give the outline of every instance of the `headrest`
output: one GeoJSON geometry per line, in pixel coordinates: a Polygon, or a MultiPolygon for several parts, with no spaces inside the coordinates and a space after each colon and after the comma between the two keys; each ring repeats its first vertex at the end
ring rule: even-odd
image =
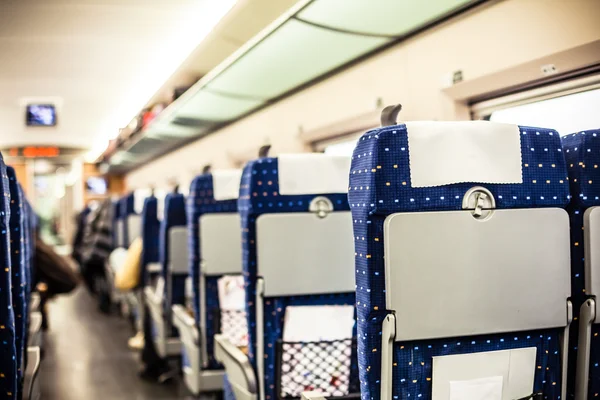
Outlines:
{"type": "Polygon", "coordinates": [[[239,190],[242,171],[238,169],[234,169],[232,170],[216,170],[212,172],[213,182],[213,196],[216,201],[237,200],[239,196],[239,190]]]}
{"type": "Polygon", "coordinates": [[[120,200],[120,216],[124,217],[130,214],[135,214],[135,200],[134,195],[133,193],[129,193],[120,200]]]}
{"type": "Polygon", "coordinates": [[[141,215],[143,247],[142,260],[142,265],[145,265],[151,262],[155,262],[159,260],[159,254],[158,250],[159,246],[159,227],[160,225],[158,219],[158,202],[156,197],[150,196],[145,199],[143,209],[141,215]]]}
{"type": "Polygon", "coordinates": [[[518,125],[505,124],[483,121],[453,121],[451,122],[406,122],[406,129],[410,151],[409,162],[411,184],[412,188],[441,186],[465,182],[473,182],[511,184],[523,184],[520,132],[518,125]]]}
{"type": "Polygon", "coordinates": [[[141,216],[142,214],[142,223],[143,223],[149,220],[157,220],[157,211],[158,203],[157,198],[153,196],[148,196],[144,201],[141,216]]]}
{"type": "Polygon", "coordinates": [[[349,196],[352,207],[368,207],[370,212],[388,212],[461,209],[464,195],[472,186],[483,186],[492,192],[498,208],[566,206],[569,196],[567,174],[559,134],[554,130],[493,123],[482,121],[463,122],[416,122],[380,128],[365,133],[358,142],[352,158],[351,182],[349,196]]]}
{"type": "Polygon", "coordinates": [[[242,171],[240,170],[216,170],[211,173],[207,173],[197,176],[192,182],[190,186],[190,194],[188,200],[188,212],[200,215],[207,213],[237,212],[237,201],[242,171]]]}
{"type": "Polygon", "coordinates": [[[21,212],[26,212],[23,206],[23,202],[22,193],[20,190],[20,186],[18,183],[15,171],[13,167],[7,165],[6,169],[9,182],[9,188],[11,200],[11,204],[14,202],[17,207],[22,207],[21,212]]]}
{"type": "Polygon", "coordinates": [[[182,226],[187,224],[186,216],[185,203],[185,198],[183,194],[177,193],[169,193],[165,198],[164,215],[163,224],[168,228],[175,226],[182,226]]]}
{"type": "Polygon", "coordinates": [[[0,172],[2,187],[3,195],[4,193],[3,201],[0,205],[0,211],[4,211],[4,214],[0,213],[0,215],[5,222],[5,225],[7,225],[10,217],[10,198],[9,185],[5,162],[4,162],[2,154],[0,152],[0,172]]]}
{"type": "Polygon", "coordinates": [[[335,156],[318,153],[309,153],[305,154],[292,154],[282,155],[276,158],[262,158],[249,162],[244,169],[240,191],[240,199],[237,206],[241,209],[256,208],[256,212],[263,208],[263,212],[268,212],[262,207],[274,209],[274,203],[281,209],[288,206],[299,205],[298,210],[293,211],[308,210],[307,197],[319,195],[337,199],[334,203],[343,208],[346,202],[348,187],[348,173],[350,166],[350,158],[343,156],[335,156]],[[338,202],[338,197],[343,200],[338,202]]]}
{"type": "Polygon", "coordinates": [[[132,193],[134,198],[134,206],[133,211],[137,214],[142,214],[145,203],[145,200],[149,197],[153,195],[153,190],[148,188],[144,189],[138,189],[136,190],[132,193]]]}
{"type": "Polygon", "coordinates": [[[239,195],[239,187],[242,174],[242,170],[236,169],[231,169],[227,170],[217,170],[197,176],[192,182],[190,186],[190,197],[198,198],[202,198],[205,203],[211,202],[212,203],[219,201],[236,200],[239,195]]]}
{"type": "Polygon", "coordinates": [[[574,133],[563,137],[562,139],[565,157],[566,159],[572,198],[572,204],[583,207],[596,206],[600,205],[600,129],[574,133]]]}
{"type": "Polygon", "coordinates": [[[304,154],[283,154],[278,157],[279,171],[278,175],[279,185],[279,194],[286,195],[323,194],[334,193],[347,193],[348,183],[348,175],[351,164],[351,158],[344,156],[335,156],[318,153],[308,153],[304,154]]]}

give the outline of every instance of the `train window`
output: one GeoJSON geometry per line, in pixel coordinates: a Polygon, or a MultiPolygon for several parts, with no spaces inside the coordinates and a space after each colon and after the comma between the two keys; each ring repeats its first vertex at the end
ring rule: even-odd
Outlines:
{"type": "Polygon", "coordinates": [[[600,99],[600,83],[583,87],[573,88],[557,91],[550,88],[505,97],[511,101],[503,101],[503,99],[490,100],[473,106],[474,119],[484,119],[496,122],[501,122],[529,126],[538,126],[556,129],[561,136],[571,133],[588,129],[600,127],[600,115],[597,110],[600,99]]]}

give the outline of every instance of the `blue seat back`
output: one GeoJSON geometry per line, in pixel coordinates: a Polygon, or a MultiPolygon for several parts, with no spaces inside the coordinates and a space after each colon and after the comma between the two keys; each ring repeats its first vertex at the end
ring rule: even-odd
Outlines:
{"type": "Polygon", "coordinates": [[[207,276],[204,288],[204,293],[200,293],[200,266],[202,258],[202,250],[200,246],[200,219],[203,215],[210,214],[237,213],[237,198],[219,201],[214,198],[213,174],[208,173],[196,177],[191,183],[189,195],[187,199],[187,216],[189,257],[189,269],[192,280],[194,313],[197,325],[200,325],[201,311],[201,302],[200,297],[204,296],[205,311],[206,343],[207,369],[220,369],[221,367],[214,358],[214,342],[213,338],[215,333],[215,316],[219,309],[219,302],[217,282],[220,276],[207,276]]]}
{"type": "Polygon", "coordinates": [[[142,286],[148,284],[150,278],[147,269],[148,264],[159,262],[159,236],[160,224],[157,213],[158,205],[157,199],[153,195],[145,199],[141,216],[141,222],[142,228],[141,232],[143,245],[142,250],[142,256],[140,273],[141,273],[140,281],[142,286]]]}
{"type": "Polygon", "coordinates": [[[17,364],[16,331],[11,289],[12,283],[12,279],[11,248],[10,243],[11,238],[10,226],[11,208],[10,183],[7,173],[7,169],[1,154],[0,155],[0,182],[3,195],[0,204],[0,218],[1,222],[0,235],[0,255],[2,258],[3,267],[0,272],[0,314],[0,372],[3,376],[0,380],[0,391],[6,399],[17,399],[17,364]]]}
{"type": "MultiPolygon", "coordinates": [[[[333,212],[348,211],[347,193],[282,195],[280,190],[278,158],[269,157],[249,162],[243,170],[238,207],[241,216],[242,232],[242,259],[246,290],[249,347],[248,356],[258,375],[257,350],[258,335],[257,330],[257,307],[256,303],[257,283],[259,276],[257,233],[257,221],[262,215],[280,213],[308,213],[311,201],[317,197],[323,197],[329,200],[333,207],[333,212]]],[[[355,293],[335,293],[307,295],[297,295],[265,297],[262,313],[264,317],[263,337],[261,338],[264,344],[264,381],[258,381],[266,399],[274,399],[280,396],[275,392],[278,387],[276,361],[277,341],[282,339],[285,311],[288,306],[355,305],[355,293]]],[[[351,386],[357,382],[356,373],[351,378],[351,386]]],[[[351,369],[356,372],[354,364],[351,369]]],[[[268,287],[268,282],[264,284],[268,287]]]]}
{"type": "MultiPolygon", "coordinates": [[[[564,207],[568,201],[568,185],[564,158],[558,133],[552,130],[520,127],[522,171],[522,184],[491,184],[471,182],[429,187],[412,187],[411,178],[409,137],[405,124],[372,129],[360,138],[354,151],[350,176],[349,200],[353,215],[355,246],[358,323],[358,345],[361,391],[362,399],[379,399],[381,390],[382,325],[388,313],[386,309],[386,276],[384,254],[384,222],[387,216],[396,213],[461,210],[465,193],[474,186],[483,186],[492,193],[498,209],[545,207],[564,207]]],[[[392,397],[399,399],[413,398],[430,399],[432,391],[432,357],[445,355],[527,347],[536,347],[538,368],[535,379],[535,389],[556,400],[560,395],[561,371],[558,330],[553,329],[526,333],[489,335],[463,338],[424,340],[394,344],[392,397]]]]}
{"type": "Polygon", "coordinates": [[[24,314],[26,317],[23,338],[26,347],[29,342],[29,322],[28,318],[31,310],[30,306],[31,298],[32,286],[35,276],[35,267],[34,263],[35,253],[35,241],[37,218],[33,209],[27,198],[21,185],[19,185],[19,191],[23,204],[23,227],[24,249],[25,273],[25,291],[24,295],[25,301],[24,314]]]}
{"type": "Polygon", "coordinates": [[[15,339],[17,370],[18,381],[20,382],[23,376],[23,370],[24,352],[26,347],[25,338],[27,318],[26,305],[26,288],[27,284],[26,267],[26,261],[27,253],[25,239],[24,203],[21,191],[13,167],[7,166],[7,173],[9,180],[9,184],[11,200],[10,207],[11,212],[10,217],[10,236],[11,258],[12,292],[12,298],[15,323],[15,339]]]}
{"type": "Polygon", "coordinates": [[[165,197],[164,219],[161,221],[159,233],[159,256],[162,267],[162,275],[165,281],[165,297],[167,300],[165,303],[165,315],[168,317],[166,321],[170,321],[171,305],[176,304],[185,304],[185,281],[187,274],[178,273],[172,274],[169,267],[171,261],[170,246],[172,229],[179,227],[186,227],[187,219],[186,220],[185,199],[181,193],[170,193],[165,197]]]}
{"type": "MultiPolygon", "coordinates": [[[[584,214],[589,207],[600,206],[600,130],[591,130],[567,135],[562,138],[563,150],[566,160],[569,177],[569,183],[572,199],[567,209],[570,215],[571,231],[571,281],[573,306],[575,318],[579,318],[580,309],[587,297],[585,277],[585,248],[587,244],[584,238],[584,214]]],[[[597,340],[600,333],[600,325],[594,324],[592,328],[590,359],[591,366],[589,379],[588,393],[600,393],[600,373],[597,366],[600,361],[600,345],[597,340]]],[[[574,323],[571,327],[570,339],[569,376],[569,393],[573,393],[576,366],[579,330],[579,323],[574,323]]]]}
{"type": "Polygon", "coordinates": [[[129,219],[132,215],[136,215],[134,204],[135,202],[134,193],[130,193],[121,198],[119,202],[119,206],[120,210],[119,212],[120,218],[123,221],[122,226],[122,231],[123,245],[127,249],[135,237],[131,237],[134,233],[130,233],[129,219]]]}
{"type": "Polygon", "coordinates": [[[121,224],[121,205],[120,200],[112,201],[112,222],[113,230],[112,228],[113,248],[122,247],[122,240],[123,240],[121,224]]]}

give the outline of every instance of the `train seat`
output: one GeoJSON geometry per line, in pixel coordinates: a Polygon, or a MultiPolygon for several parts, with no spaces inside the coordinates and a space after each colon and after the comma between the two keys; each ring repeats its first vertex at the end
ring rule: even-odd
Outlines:
{"type": "Polygon", "coordinates": [[[358,324],[358,349],[362,399],[442,399],[470,392],[473,398],[482,398],[481,388],[504,399],[529,398],[534,394],[549,399],[564,398],[566,371],[568,328],[573,314],[570,306],[568,216],[565,210],[569,194],[566,168],[558,132],[551,130],[482,121],[396,123],[394,113],[388,108],[382,115],[382,127],[367,132],[360,138],[354,151],[350,176],[349,200],[354,222],[358,324]]]}
{"type": "Polygon", "coordinates": [[[113,238],[113,247],[116,248],[125,247],[124,240],[124,226],[123,219],[121,213],[121,199],[112,202],[112,212],[113,228],[112,232],[113,238]]]}
{"type": "Polygon", "coordinates": [[[10,237],[12,288],[12,307],[14,315],[15,325],[15,341],[18,383],[18,391],[22,391],[22,383],[24,368],[25,353],[27,346],[25,339],[27,330],[27,315],[26,306],[27,298],[26,294],[27,286],[26,260],[25,237],[25,231],[24,200],[22,196],[14,169],[8,165],[7,170],[7,175],[9,179],[10,199],[10,237]]]}
{"type": "Polygon", "coordinates": [[[0,309],[2,309],[0,316],[0,373],[2,377],[0,380],[0,390],[5,398],[12,399],[17,399],[17,360],[15,319],[11,291],[12,279],[11,270],[12,272],[10,242],[10,233],[9,226],[11,211],[10,183],[7,173],[7,168],[0,153],[0,183],[2,186],[3,197],[0,203],[0,216],[4,228],[0,232],[0,253],[2,257],[4,267],[0,273],[0,309]]]}
{"type": "MultiPolygon", "coordinates": [[[[129,248],[135,239],[141,236],[142,222],[141,215],[135,209],[135,195],[133,191],[120,200],[121,214],[124,221],[123,228],[123,233],[125,248],[129,248]]],[[[142,331],[142,305],[138,291],[135,290],[120,294],[123,301],[121,303],[123,313],[126,317],[131,318],[135,325],[138,332],[142,331]]]]}
{"type": "Polygon", "coordinates": [[[165,197],[164,217],[161,222],[159,234],[159,254],[162,272],[154,291],[151,287],[146,287],[144,291],[151,318],[155,343],[158,354],[162,357],[168,357],[179,356],[181,352],[181,341],[172,325],[171,310],[172,304],[185,304],[185,282],[188,275],[188,256],[185,199],[181,193],[170,193],[165,197]]]}
{"type": "MultiPolygon", "coordinates": [[[[233,344],[222,334],[215,335],[215,357],[225,366],[227,379],[237,400],[298,398],[304,390],[318,389],[327,394],[350,394],[358,391],[357,371],[353,345],[355,290],[353,271],[352,223],[347,200],[349,158],[314,154],[282,155],[276,158],[265,157],[248,163],[243,171],[238,208],[241,216],[243,273],[246,287],[246,309],[249,335],[247,353],[233,344]],[[315,311],[325,306],[336,306],[340,309],[350,307],[350,329],[346,337],[330,341],[284,341],[285,331],[284,326],[290,312],[308,306],[315,311]],[[333,357],[324,356],[323,351],[330,351],[333,357]]],[[[304,327],[318,331],[324,329],[309,319],[301,321],[304,327]]]]}
{"type": "Polygon", "coordinates": [[[140,218],[141,224],[142,248],[142,256],[140,274],[140,287],[153,286],[153,283],[161,273],[162,269],[159,262],[159,236],[160,222],[158,218],[158,200],[153,194],[145,199],[140,218]]]}
{"type": "Polygon", "coordinates": [[[24,238],[25,242],[26,278],[26,312],[29,317],[29,323],[27,329],[26,338],[27,346],[43,348],[42,323],[42,316],[40,308],[41,299],[38,292],[33,292],[33,284],[32,280],[35,275],[35,266],[34,264],[36,232],[38,222],[37,217],[31,205],[27,199],[21,186],[19,185],[21,195],[24,200],[24,225],[25,233],[24,238]]]}
{"type": "Polygon", "coordinates": [[[192,181],[187,202],[189,254],[189,267],[192,284],[192,314],[182,305],[173,305],[173,322],[179,331],[182,342],[184,380],[191,392],[197,395],[201,392],[220,391],[223,387],[223,367],[214,359],[213,336],[218,333],[219,309],[219,299],[217,289],[217,280],[225,275],[240,275],[242,271],[240,219],[237,208],[241,170],[215,170],[198,176],[192,181]]]}
{"type": "Polygon", "coordinates": [[[572,330],[571,357],[576,358],[575,379],[575,399],[592,398],[600,393],[600,372],[598,367],[600,360],[600,346],[598,342],[598,334],[600,330],[600,321],[597,310],[598,304],[596,298],[600,292],[600,288],[596,276],[600,268],[600,255],[597,251],[600,246],[600,130],[591,130],[563,136],[563,150],[566,159],[572,199],[568,208],[571,218],[572,286],[574,311],[579,320],[572,330]]]}
{"type": "Polygon", "coordinates": [[[139,300],[137,296],[133,293],[124,293],[115,288],[115,276],[117,272],[122,266],[125,261],[127,250],[133,241],[141,235],[141,216],[137,214],[134,208],[135,200],[134,193],[130,193],[121,198],[116,205],[115,211],[117,218],[114,228],[116,232],[117,244],[116,248],[111,254],[109,261],[106,265],[106,274],[110,291],[111,302],[120,306],[122,314],[131,318],[139,326],[142,320],[138,317],[141,316],[139,300]]]}
{"type": "Polygon", "coordinates": [[[24,293],[25,300],[24,315],[28,315],[28,320],[25,321],[24,334],[24,342],[28,344],[25,351],[27,352],[26,362],[23,367],[23,400],[37,400],[41,398],[41,390],[38,377],[41,361],[42,335],[41,331],[42,319],[41,313],[38,309],[33,307],[31,287],[34,274],[35,233],[37,224],[37,218],[33,209],[27,199],[21,185],[18,185],[19,193],[23,203],[22,216],[23,214],[23,250],[25,269],[25,278],[24,282],[25,294],[24,293]]]}

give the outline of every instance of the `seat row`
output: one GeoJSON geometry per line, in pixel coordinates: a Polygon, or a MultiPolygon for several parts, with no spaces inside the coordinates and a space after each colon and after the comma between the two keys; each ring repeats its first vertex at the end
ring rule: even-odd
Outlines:
{"type": "Polygon", "coordinates": [[[366,133],[358,142],[352,159],[315,154],[268,156],[249,162],[243,171],[209,171],[193,180],[187,200],[179,192],[166,196],[162,222],[157,219],[156,197],[146,199],[139,226],[143,242],[143,275],[148,276],[160,264],[159,278],[144,291],[153,326],[153,340],[161,357],[181,357],[186,385],[196,394],[224,389],[228,397],[268,400],[305,397],[362,395],[364,399],[382,398],[411,399],[483,398],[485,394],[501,399],[531,398],[564,399],[568,392],[580,400],[598,395],[599,387],[596,305],[598,259],[600,176],[600,131],[581,132],[561,138],[555,130],[475,121],[397,124],[384,118],[385,126],[366,133]],[[193,289],[186,292],[186,279],[193,289]]]}
{"type": "Polygon", "coordinates": [[[0,173],[3,196],[0,205],[0,251],[2,255],[3,265],[0,275],[0,344],[0,396],[4,399],[38,399],[40,394],[36,384],[36,378],[40,360],[41,334],[41,314],[38,310],[39,304],[39,296],[32,294],[32,284],[34,273],[34,253],[37,224],[37,218],[18,181],[14,169],[6,165],[0,153],[0,173]]]}

